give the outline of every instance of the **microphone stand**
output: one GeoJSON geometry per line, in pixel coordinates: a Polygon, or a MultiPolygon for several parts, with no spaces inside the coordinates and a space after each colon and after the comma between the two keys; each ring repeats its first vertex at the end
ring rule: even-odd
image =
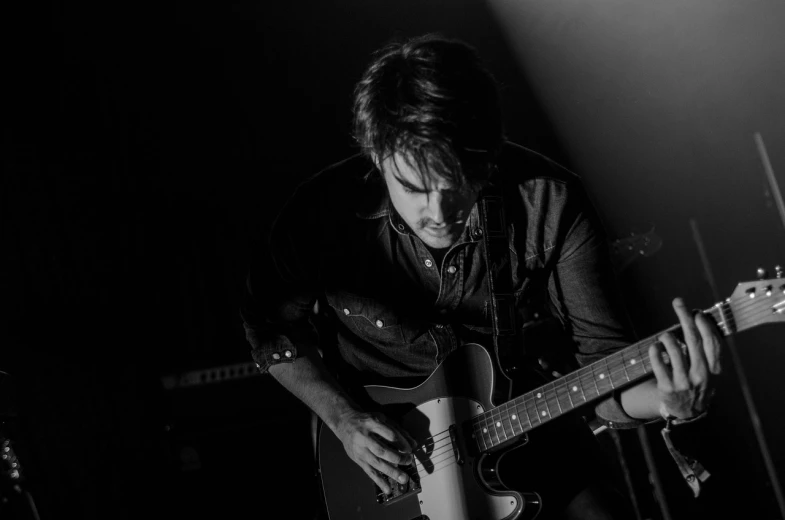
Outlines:
{"type": "Polygon", "coordinates": [[[765,174],[769,183],[772,194],[776,202],[781,220],[783,225],[783,229],[785,230],[785,202],[783,202],[783,197],[780,190],[763,141],[761,134],[756,132],[754,136],[762,162],[765,174]]]}
{"type": "MultiPolygon", "coordinates": [[[[743,368],[734,336],[729,334],[725,339],[738,379],[742,396],[744,400],[764,463],[780,512],[781,518],[785,518],[785,502],[767,442],[763,433],[762,427],[745,372],[743,368]]],[[[694,219],[690,219],[690,224],[693,232],[693,236],[702,262],[705,275],[714,297],[715,301],[721,301],[719,293],[697,223],[694,219]]]]}

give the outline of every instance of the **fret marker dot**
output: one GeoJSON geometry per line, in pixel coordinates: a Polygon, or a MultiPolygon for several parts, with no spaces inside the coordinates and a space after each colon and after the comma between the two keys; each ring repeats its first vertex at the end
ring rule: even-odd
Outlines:
{"type": "Polygon", "coordinates": [[[510,417],[514,420],[518,419],[516,418],[518,417],[514,414],[510,417]]]}
{"type": "Polygon", "coordinates": [[[573,386],[572,388],[573,392],[577,392],[578,391],[578,387],[577,386],[573,386]]]}
{"type": "Polygon", "coordinates": [[[600,374],[599,377],[600,379],[604,379],[605,378],[605,374],[600,374]]]}
{"type": "Polygon", "coordinates": [[[497,422],[496,425],[496,427],[501,427],[501,422],[497,422]]]}
{"type": "Polygon", "coordinates": [[[541,393],[537,393],[536,396],[537,398],[541,398],[542,394],[541,393]]]}
{"type": "Polygon", "coordinates": [[[631,359],[630,362],[631,366],[632,365],[636,364],[637,360],[635,359],[631,359]]]}
{"type": "Polygon", "coordinates": [[[483,433],[487,433],[488,431],[488,429],[487,428],[483,428],[483,433]]]}
{"type": "Polygon", "coordinates": [[[542,411],[541,414],[542,416],[546,416],[547,414],[547,412],[546,411],[542,411]]]}

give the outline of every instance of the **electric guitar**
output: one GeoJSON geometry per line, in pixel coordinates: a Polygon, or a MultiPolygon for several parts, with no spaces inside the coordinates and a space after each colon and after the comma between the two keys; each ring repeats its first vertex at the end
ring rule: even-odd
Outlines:
{"type": "MultiPolygon", "coordinates": [[[[327,512],[331,520],[531,520],[539,515],[542,505],[537,492],[520,492],[506,488],[499,479],[498,464],[506,452],[527,442],[527,433],[554,419],[653,374],[647,351],[657,339],[657,334],[614,353],[607,357],[498,405],[491,401],[495,380],[494,362],[487,350],[476,343],[466,344],[448,356],[422,384],[407,389],[379,386],[364,387],[367,395],[385,414],[399,422],[417,441],[414,465],[403,468],[411,477],[405,486],[389,480],[392,492],[386,496],[347,455],[342,444],[329,428],[321,427],[318,434],[318,463],[327,512]]],[[[764,324],[785,321],[785,280],[778,269],[778,278],[741,283],[727,300],[716,304],[705,312],[713,317],[724,336],[764,324]]]]}

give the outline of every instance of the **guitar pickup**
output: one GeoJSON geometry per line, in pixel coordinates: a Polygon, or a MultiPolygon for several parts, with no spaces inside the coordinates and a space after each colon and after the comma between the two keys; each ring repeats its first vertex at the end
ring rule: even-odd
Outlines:
{"type": "Polygon", "coordinates": [[[399,466],[409,477],[407,483],[402,484],[394,480],[390,477],[386,475],[382,475],[391,490],[390,494],[385,494],[376,484],[375,486],[377,503],[382,504],[389,504],[411,494],[416,494],[421,491],[421,487],[419,475],[416,468],[416,461],[410,465],[406,466],[399,466]]]}
{"type": "Polygon", "coordinates": [[[455,425],[450,425],[449,431],[450,437],[455,459],[458,465],[463,465],[464,459],[461,452],[460,447],[462,443],[458,438],[457,429],[455,425]]]}

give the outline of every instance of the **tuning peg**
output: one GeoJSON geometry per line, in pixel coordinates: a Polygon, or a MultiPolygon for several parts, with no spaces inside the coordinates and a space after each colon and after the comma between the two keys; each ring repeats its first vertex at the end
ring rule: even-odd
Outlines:
{"type": "Polygon", "coordinates": [[[778,266],[775,266],[775,273],[777,278],[783,278],[783,270],[781,266],[780,265],[776,265],[778,266]]]}
{"type": "Polygon", "coordinates": [[[762,280],[767,278],[768,274],[767,270],[762,267],[758,267],[757,270],[757,277],[762,280]]]}

